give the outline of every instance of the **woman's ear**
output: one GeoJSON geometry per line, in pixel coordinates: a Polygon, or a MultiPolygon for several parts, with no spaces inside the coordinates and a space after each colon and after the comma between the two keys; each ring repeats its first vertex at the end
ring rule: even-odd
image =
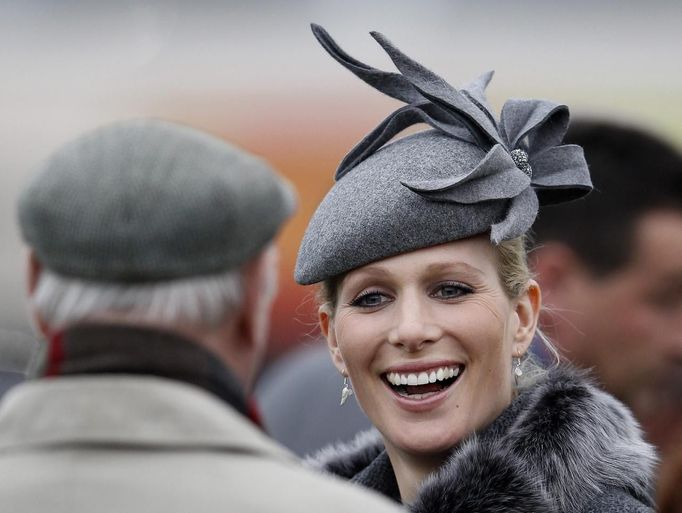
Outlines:
{"type": "Polygon", "coordinates": [[[530,280],[525,292],[515,299],[515,312],[518,319],[518,325],[514,334],[513,351],[514,356],[520,356],[526,353],[532,341],[535,334],[540,310],[541,300],[541,291],[538,283],[534,280],[530,280]]]}
{"type": "Polygon", "coordinates": [[[318,318],[321,331],[327,342],[328,348],[334,365],[341,374],[346,375],[346,366],[338,346],[334,324],[333,312],[331,307],[328,303],[319,307],[318,312],[318,318]]]}

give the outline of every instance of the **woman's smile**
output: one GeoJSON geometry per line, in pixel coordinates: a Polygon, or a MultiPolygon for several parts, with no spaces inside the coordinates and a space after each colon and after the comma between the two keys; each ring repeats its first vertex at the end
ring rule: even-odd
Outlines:
{"type": "Polygon", "coordinates": [[[448,397],[455,385],[463,375],[465,366],[461,364],[453,363],[428,363],[404,365],[383,374],[383,378],[397,405],[407,411],[416,412],[421,412],[438,407],[448,397]]]}
{"type": "Polygon", "coordinates": [[[340,284],[338,305],[326,333],[338,368],[349,375],[361,407],[385,437],[387,444],[408,452],[439,452],[453,446],[464,437],[488,424],[510,401],[512,396],[511,363],[513,354],[526,352],[515,338],[519,322],[515,301],[508,297],[499,279],[497,252],[483,236],[402,254],[351,271],[340,284]]]}
{"type": "Polygon", "coordinates": [[[463,366],[458,364],[452,365],[444,365],[424,364],[415,368],[407,368],[402,370],[390,371],[384,374],[384,378],[392,389],[401,396],[413,399],[420,399],[424,396],[438,392],[449,388],[459,376],[463,366]]]}

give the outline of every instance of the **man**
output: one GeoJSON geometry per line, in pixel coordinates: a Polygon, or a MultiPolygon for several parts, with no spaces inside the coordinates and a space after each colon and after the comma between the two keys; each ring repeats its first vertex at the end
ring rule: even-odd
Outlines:
{"type": "Polygon", "coordinates": [[[28,271],[30,298],[36,321],[49,343],[42,379],[17,386],[6,395],[0,412],[0,502],[7,511],[97,512],[278,511],[394,511],[383,500],[303,470],[291,455],[269,440],[248,418],[253,416],[246,399],[264,353],[270,308],[276,283],[276,251],[271,241],[294,208],[293,192],[263,162],[220,140],[186,127],[150,119],[112,124],[87,134],[57,151],[23,193],[19,203],[19,227],[30,248],[28,271]]]}
{"type": "Polygon", "coordinates": [[[605,121],[581,121],[573,124],[566,138],[566,142],[579,144],[584,148],[595,189],[585,200],[543,209],[535,225],[537,248],[532,256],[547,308],[542,322],[544,330],[556,344],[564,357],[585,368],[591,368],[605,388],[629,405],[642,423],[648,438],[658,446],[664,456],[682,440],[682,156],[668,144],[638,129],[619,126],[605,121]]]}

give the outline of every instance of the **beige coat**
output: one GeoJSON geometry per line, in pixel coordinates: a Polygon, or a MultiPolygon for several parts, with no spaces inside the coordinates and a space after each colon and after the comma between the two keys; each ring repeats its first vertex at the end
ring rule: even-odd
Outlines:
{"type": "Polygon", "coordinates": [[[82,376],[41,380],[20,385],[7,394],[0,406],[0,509],[14,513],[50,513],[211,512],[229,513],[234,512],[396,512],[398,508],[383,498],[335,479],[313,474],[301,467],[295,457],[265,436],[247,420],[213,396],[196,387],[160,378],[123,376],[82,376]]]}

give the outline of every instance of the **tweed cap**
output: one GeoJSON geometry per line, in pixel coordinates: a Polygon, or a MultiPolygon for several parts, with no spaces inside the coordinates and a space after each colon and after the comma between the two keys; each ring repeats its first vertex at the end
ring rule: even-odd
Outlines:
{"type": "Polygon", "coordinates": [[[404,54],[380,33],[372,32],[373,36],[388,54],[401,73],[385,72],[371,67],[346,54],[321,26],[312,25],[314,35],[332,57],[372,87],[407,104],[391,114],[351,150],[337,169],[334,184],[312,217],[300,246],[295,273],[296,282],[312,284],[378,260],[402,253],[486,233],[494,244],[520,236],[529,230],[537,215],[539,206],[581,198],[592,189],[582,148],[575,145],[560,145],[569,122],[568,107],[545,100],[507,100],[497,121],[485,97],[485,90],[493,75],[490,71],[457,90],[441,78],[404,54]],[[431,129],[390,142],[401,130],[418,123],[426,123],[431,129]]]}
{"type": "Polygon", "coordinates": [[[21,194],[18,207],[19,224],[24,240],[32,247],[42,264],[62,275],[103,282],[150,282],[223,272],[238,266],[257,254],[273,237],[296,207],[293,189],[262,161],[219,139],[186,126],[148,119],[113,123],[85,134],[56,151],[46,162],[21,194]]]}

